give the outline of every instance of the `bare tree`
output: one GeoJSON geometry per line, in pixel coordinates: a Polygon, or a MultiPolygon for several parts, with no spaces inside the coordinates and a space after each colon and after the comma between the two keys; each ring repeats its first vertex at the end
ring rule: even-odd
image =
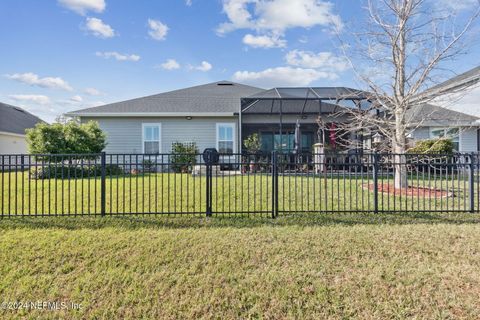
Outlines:
{"type": "Polygon", "coordinates": [[[466,18],[464,13],[461,19],[452,11],[438,9],[436,1],[426,0],[367,0],[366,11],[368,15],[368,22],[364,32],[355,34],[355,44],[342,45],[347,59],[351,62],[354,72],[364,85],[366,91],[371,92],[370,105],[358,103],[349,116],[353,119],[347,125],[350,132],[360,131],[379,132],[391,142],[395,166],[395,188],[404,188],[408,186],[406,169],[404,155],[407,150],[407,137],[412,129],[408,121],[409,110],[435,99],[441,92],[426,90],[445,79],[449,63],[467,51],[466,41],[480,13],[480,3],[474,6],[466,18]]]}

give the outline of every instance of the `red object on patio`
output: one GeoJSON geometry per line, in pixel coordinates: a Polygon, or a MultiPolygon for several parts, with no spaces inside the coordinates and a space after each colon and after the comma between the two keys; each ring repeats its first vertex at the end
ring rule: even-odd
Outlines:
{"type": "Polygon", "coordinates": [[[331,147],[335,149],[336,147],[336,125],[335,123],[331,123],[330,126],[329,135],[331,147]]]}

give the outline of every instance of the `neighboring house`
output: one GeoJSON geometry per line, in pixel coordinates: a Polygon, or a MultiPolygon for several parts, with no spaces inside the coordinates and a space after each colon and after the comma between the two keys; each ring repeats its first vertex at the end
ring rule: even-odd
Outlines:
{"type": "Polygon", "coordinates": [[[429,104],[425,104],[420,107],[409,111],[406,116],[406,120],[411,130],[412,128],[411,137],[414,141],[444,137],[449,138],[453,141],[455,150],[462,152],[476,152],[480,150],[479,141],[479,136],[480,118],[456,111],[429,104]]]}
{"type": "Polygon", "coordinates": [[[6,104],[0,103],[0,154],[18,154],[27,153],[26,133],[25,130],[33,127],[38,123],[43,122],[42,120],[35,116],[20,108],[6,104]]]}
{"type": "Polygon", "coordinates": [[[458,151],[463,152],[476,152],[480,151],[480,86],[480,67],[476,67],[437,85],[425,91],[421,96],[426,96],[428,100],[434,95],[436,98],[420,107],[410,111],[406,118],[407,122],[412,130],[411,137],[415,140],[428,139],[442,137],[447,137],[452,139],[458,151]]]}

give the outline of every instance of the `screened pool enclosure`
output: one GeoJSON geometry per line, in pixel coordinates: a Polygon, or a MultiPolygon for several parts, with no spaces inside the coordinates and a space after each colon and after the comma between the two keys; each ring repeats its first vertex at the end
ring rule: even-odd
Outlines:
{"type": "Polygon", "coordinates": [[[250,135],[256,133],[260,139],[262,152],[268,153],[276,150],[284,152],[294,151],[303,153],[312,151],[312,147],[315,143],[324,142],[328,148],[337,151],[342,149],[341,139],[352,139],[351,134],[338,130],[338,124],[349,120],[344,116],[340,115],[341,108],[365,108],[370,104],[367,92],[344,87],[299,87],[297,88],[273,88],[242,99],[239,114],[239,136],[242,142],[250,135]],[[318,118],[323,121],[323,130],[319,130],[318,118]]]}

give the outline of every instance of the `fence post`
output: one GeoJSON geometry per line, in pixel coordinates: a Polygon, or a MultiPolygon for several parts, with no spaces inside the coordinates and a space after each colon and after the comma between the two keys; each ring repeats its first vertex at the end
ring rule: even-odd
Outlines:
{"type": "Polygon", "coordinates": [[[475,190],[474,185],[475,181],[474,176],[475,178],[475,165],[476,163],[475,158],[475,154],[471,152],[470,156],[469,173],[469,211],[472,213],[476,212],[475,211],[475,190]]]}
{"type": "Polygon", "coordinates": [[[213,148],[208,148],[204,150],[204,151],[202,156],[206,167],[206,216],[208,217],[212,216],[213,210],[212,206],[213,198],[213,165],[218,163],[219,159],[219,155],[217,150],[213,148]]]}
{"type": "Polygon", "coordinates": [[[24,154],[22,154],[21,157],[21,169],[22,173],[24,170],[24,164],[25,166],[24,159],[24,154]]]}
{"type": "Polygon", "coordinates": [[[209,217],[212,215],[212,178],[213,180],[212,164],[208,160],[205,165],[206,165],[206,216],[209,217]]]}
{"type": "Polygon", "coordinates": [[[378,213],[378,166],[379,165],[378,160],[378,155],[379,154],[375,153],[373,155],[373,182],[374,202],[374,213],[378,213]]]}
{"type": "Polygon", "coordinates": [[[277,217],[278,215],[278,187],[277,156],[275,149],[271,154],[272,160],[271,159],[272,173],[272,210],[271,214],[273,219],[277,217]]]}
{"type": "Polygon", "coordinates": [[[101,156],[101,216],[105,216],[106,212],[106,153],[102,151],[101,156]]]}

